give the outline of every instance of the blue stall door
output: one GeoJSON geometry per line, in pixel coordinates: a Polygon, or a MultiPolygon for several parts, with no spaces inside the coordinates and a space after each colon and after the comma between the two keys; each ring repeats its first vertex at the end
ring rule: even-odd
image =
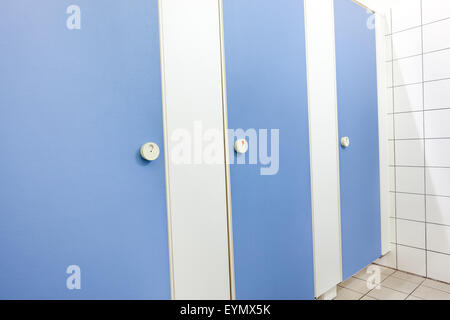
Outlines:
{"type": "Polygon", "coordinates": [[[381,254],[380,188],[379,179],[379,154],[376,49],[375,31],[372,18],[366,10],[350,0],[335,0],[335,17],[337,81],[339,137],[349,137],[350,143],[348,148],[340,147],[341,218],[343,278],[346,279],[365,267],[378,258],[381,254]]]}
{"type": "Polygon", "coordinates": [[[314,299],[312,226],[308,117],[306,71],[304,16],[303,0],[225,0],[223,4],[229,129],[247,129],[247,137],[244,132],[235,132],[238,138],[246,138],[250,144],[248,154],[237,156],[232,147],[230,151],[235,163],[246,159],[246,165],[238,164],[231,165],[231,193],[236,286],[237,299],[314,299]]]}
{"type": "Polygon", "coordinates": [[[151,163],[143,161],[139,155],[140,146],[151,140],[163,146],[160,73],[160,60],[157,1],[139,0],[83,0],[75,1],[57,0],[2,0],[0,4],[0,264],[0,299],[170,299],[169,261],[165,193],[164,156],[151,163]]]}

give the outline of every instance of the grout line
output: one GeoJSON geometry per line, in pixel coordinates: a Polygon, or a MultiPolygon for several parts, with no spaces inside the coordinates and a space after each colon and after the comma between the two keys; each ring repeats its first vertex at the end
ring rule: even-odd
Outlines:
{"type": "Polygon", "coordinates": [[[439,252],[432,250],[425,250],[424,248],[420,248],[403,244],[397,243],[397,246],[401,246],[404,247],[418,250],[425,251],[426,254],[428,252],[433,253],[448,256],[450,256],[450,254],[443,252],[439,252]]]}
{"type": "Polygon", "coordinates": [[[422,112],[439,111],[450,110],[450,107],[446,107],[432,108],[426,109],[422,107],[420,107],[424,109],[420,110],[416,110],[404,111],[392,112],[388,112],[387,115],[390,115],[395,114],[393,115],[399,114],[416,113],[422,112]]]}
{"type": "Polygon", "coordinates": [[[434,287],[428,286],[430,285],[425,285],[425,281],[428,280],[434,281],[447,285],[448,285],[450,284],[442,281],[435,280],[430,278],[427,278],[422,282],[421,286],[431,289],[432,289],[445,293],[450,294],[450,292],[448,291],[442,290],[434,287]]]}
{"type": "MultiPolygon", "coordinates": [[[[403,87],[407,86],[416,85],[422,84],[422,82],[414,82],[412,83],[408,83],[397,85],[387,86],[388,89],[395,88],[403,87]]],[[[441,78],[429,80],[424,80],[423,83],[430,83],[435,82],[446,81],[450,80],[450,77],[443,77],[445,78],[441,78]]]]}
{"type": "MultiPolygon", "coordinates": [[[[445,21],[450,19],[450,17],[446,17],[448,18],[444,18],[430,22],[424,23],[423,24],[421,20],[421,25],[411,27],[397,31],[393,32],[391,29],[391,33],[385,35],[385,37],[391,36],[400,33],[414,29],[440,22],[445,21]]],[[[391,27],[392,29],[392,24],[391,27]]],[[[391,10],[392,12],[392,9],[391,10]]],[[[392,16],[392,13],[391,14],[392,16]]]]}
{"type": "Polygon", "coordinates": [[[389,165],[389,167],[394,168],[394,167],[401,168],[413,168],[436,169],[450,169],[450,166],[430,166],[408,165],[389,165]]]}
{"type": "Polygon", "coordinates": [[[432,194],[416,193],[412,192],[396,191],[392,191],[392,190],[388,192],[395,193],[403,194],[418,195],[422,195],[435,197],[439,197],[450,198],[450,196],[448,195],[438,195],[432,194]]]}
{"type": "Polygon", "coordinates": [[[450,50],[450,47],[444,47],[446,48],[437,49],[425,52],[424,50],[423,53],[416,54],[402,57],[390,59],[391,60],[385,60],[385,63],[389,63],[393,62],[410,58],[419,57],[423,55],[426,55],[450,50]]]}
{"type": "MultiPolygon", "coordinates": [[[[398,232],[397,219],[395,221],[395,248],[396,252],[395,257],[395,265],[398,269],[398,240],[397,236],[398,232]]],[[[397,192],[394,195],[394,214],[395,218],[397,217],[397,192]]],[[[397,191],[397,170],[398,169],[394,168],[394,190],[397,191]]],[[[393,88],[392,93],[392,102],[393,112],[395,112],[395,91],[393,88]]],[[[395,140],[395,117],[396,116],[392,115],[393,136],[395,140]]],[[[391,63],[392,73],[391,71],[392,82],[393,87],[394,85],[394,63],[391,63]]],[[[396,164],[396,143],[394,142],[393,150],[394,164],[396,164]]],[[[390,10],[391,30],[391,34],[393,30],[393,20],[392,7],[390,10]]],[[[394,57],[393,47],[394,49],[393,41],[393,37],[391,37],[391,56],[394,57]]]]}
{"type": "Polygon", "coordinates": [[[426,140],[424,141],[431,140],[449,140],[450,138],[450,137],[436,137],[434,138],[391,138],[387,140],[392,141],[406,141],[421,140],[419,141],[426,140]]]}
{"type": "Polygon", "coordinates": [[[437,223],[432,222],[428,222],[416,220],[411,219],[401,218],[390,217],[390,219],[397,219],[402,221],[406,221],[420,223],[428,224],[433,225],[446,227],[450,227],[450,225],[437,223]]]}
{"type": "MultiPolygon", "coordinates": [[[[412,296],[415,291],[422,286],[423,282],[424,283],[426,279],[425,277],[422,282],[419,284],[417,286],[405,299],[406,300],[411,296],[412,296]]],[[[405,281],[407,281],[406,279],[405,281]]]]}
{"type": "MultiPolygon", "coordinates": [[[[424,80],[425,82],[424,67],[424,43],[423,20],[423,0],[420,0],[421,25],[420,31],[421,33],[421,40],[422,62],[422,94],[423,116],[423,139],[424,137],[423,144],[423,155],[424,165],[426,169],[426,143],[425,139],[426,135],[425,116],[425,85],[424,80]]],[[[428,278],[428,255],[427,251],[428,247],[427,238],[427,196],[426,197],[427,191],[427,179],[426,170],[424,170],[424,201],[425,223],[424,227],[425,229],[424,239],[425,241],[425,274],[428,278]]]]}

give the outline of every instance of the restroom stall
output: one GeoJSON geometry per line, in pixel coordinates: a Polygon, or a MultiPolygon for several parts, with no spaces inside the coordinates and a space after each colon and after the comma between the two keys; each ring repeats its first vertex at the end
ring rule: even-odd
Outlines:
{"type": "Polygon", "coordinates": [[[314,290],[310,163],[304,17],[303,1],[293,0],[276,1],[268,0],[223,0],[224,47],[226,72],[227,114],[229,134],[230,181],[235,280],[235,294],[237,299],[314,299],[314,290]],[[242,138],[248,143],[248,150],[244,153],[235,152],[234,143],[242,138]]]}
{"type": "Polygon", "coordinates": [[[351,0],[334,0],[335,22],[337,100],[338,120],[338,130],[340,141],[339,157],[341,226],[342,242],[342,271],[344,280],[350,277],[377,259],[381,256],[380,176],[379,131],[377,81],[377,54],[374,14],[351,0]]]}
{"type": "Polygon", "coordinates": [[[136,0],[128,1],[109,0],[77,1],[28,0],[18,1],[9,0],[0,2],[0,151],[0,299],[170,299],[170,279],[161,90],[160,55],[157,1],[136,0]],[[145,154],[155,161],[144,160],[140,152],[141,146],[153,141],[145,154]],[[161,155],[156,159],[158,146],[161,155]]]}
{"type": "Polygon", "coordinates": [[[350,0],[184,0],[78,1],[7,1],[0,4],[0,215],[0,299],[313,299],[380,257],[380,225],[376,54],[374,30],[367,28],[368,12],[350,0]],[[219,162],[207,163],[203,157],[205,144],[216,151],[219,162]],[[180,148],[193,157],[177,163],[180,148]],[[186,133],[190,143],[180,144],[180,132],[186,133]]]}

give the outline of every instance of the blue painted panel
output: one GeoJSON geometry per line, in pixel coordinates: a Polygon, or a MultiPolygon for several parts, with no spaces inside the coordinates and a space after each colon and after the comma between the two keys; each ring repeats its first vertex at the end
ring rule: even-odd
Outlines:
{"type": "Polygon", "coordinates": [[[2,0],[0,6],[0,299],[170,299],[169,263],[165,195],[164,157],[148,164],[139,157],[139,147],[149,140],[163,146],[157,1],[139,0],[79,0],[74,2],[81,7],[81,30],[67,30],[66,25],[66,8],[75,1],[57,0],[2,0]],[[66,285],[66,268],[70,265],[79,265],[81,269],[81,290],[67,290],[66,285]]]}
{"type": "Polygon", "coordinates": [[[370,16],[365,9],[359,6],[350,0],[335,0],[335,20],[337,75],[338,107],[339,137],[348,136],[350,140],[350,147],[345,149],[340,147],[341,215],[343,275],[345,280],[378,258],[381,254],[380,188],[379,179],[379,158],[377,90],[376,47],[375,30],[368,27],[368,20],[370,16]]]}
{"type": "MultiPolygon", "coordinates": [[[[257,165],[241,165],[235,164],[231,166],[231,189],[237,299],[314,299],[312,227],[309,142],[306,75],[305,40],[303,1],[295,0],[274,1],[270,0],[226,0],[223,5],[229,129],[279,129],[279,171],[272,175],[261,175],[260,169],[268,166],[261,163],[261,156],[257,165]]],[[[269,143],[269,153],[275,154],[274,143],[269,143]]],[[[257,143],[250,139],[250,149],[257,143]]],[[[272,174],[277,171],[273,165],[272,174]]],[[[235,154],[231,147],[231,155],[235,154]]]]}

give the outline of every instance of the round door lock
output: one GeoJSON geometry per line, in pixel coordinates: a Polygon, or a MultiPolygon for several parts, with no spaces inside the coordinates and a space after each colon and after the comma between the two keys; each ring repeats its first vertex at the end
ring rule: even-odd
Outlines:
{"type": "Polygon", "coordinates": [[[152,142],[150,142],[143,145],[142,146],[140,150],[141,157],[146,160],[148,161],[152,161],[156,160],[159,156],[160,154],[160,150],[157,144],[152,142]]]}
{"type": "Polygon", "coordinates": [[[234,147],[235,151],[240,154],[243,154],[247,152],[248,150],[248,142],[244,139],[239,139],[235,142],[234,147]]]}
{"type": "Polygon", "coordinates": [[[349,137],[342,137],[341,140],[341,146],[344,148],[346,148],[350,146],[350,142],[349,137]]]}

